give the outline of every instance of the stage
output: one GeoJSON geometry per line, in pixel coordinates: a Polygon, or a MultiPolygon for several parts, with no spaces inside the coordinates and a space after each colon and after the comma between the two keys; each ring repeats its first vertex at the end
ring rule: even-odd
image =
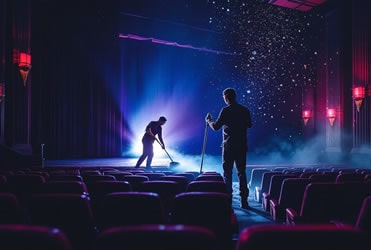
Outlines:
{"type": "MultiPolygon", "coordinates": [[[[201,161],[200,157],[189,156],[187,157],[182,156],[182,158],[178,161],[171,161],[167,158],[154,158],[151,166],[153,171],[168,171],[170,170],[176,172],[194,171],[198,172],[203,171],[214,171],[221,172],[221,161],[216,163],[214,158],[208,157],[208,161],[204,161],[201,167],[201,161]]],[[[118,169],[123,168],[134,168],[137,158],[132,158],[119,157],[115,158],[100,158],[78,159],[73,159],[51,160],[45,159],[43,166],[48,168],[55,167],[78,167],[82,168],[91,167],[113,167],[118,169]]],[[[146,161],[144,161],[140,167],[140,169],[144,169],[146,161]]]]}

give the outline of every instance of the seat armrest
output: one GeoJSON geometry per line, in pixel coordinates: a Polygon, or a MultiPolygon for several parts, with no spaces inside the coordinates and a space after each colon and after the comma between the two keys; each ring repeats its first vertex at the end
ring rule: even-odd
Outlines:
{"type": "Polygon", "coordinates": [[[255,200],[260,203],[261,201],[261,195],[262,197],[261,192],[261,188],[257,186],[256,188],[255,186],[255,200]]]}
{"type": "Polygon", "coordinates": [[[271,199],[270,201],[269,199],[270,209],[270,214],[271,216],[274,221],[278,221],[280,216],[281,217],[282,217],[281,214],[283,213],[282,208],[279,204],[277,200],[275,199],[271,199]]]}
{"type": "Polygon", "coordinates": [[[286,224],[295,224],[298,220],[299,216],[297,212],[294,209],[290,208],[286,208],[286,224]]]}
{"type": "Polygon", "coordinates": [[[263,195],[262,200],[262,206],[265,211],[269,212],[269,203],[270,197],[269,193],[265,192],[263,192],[262,197],[263,195]]]}
{"type": "Polygon", "coordinates": [[[262,193],[263,198],[267,198],[265,197],[269,198],[269,193],[265,192],[262,193]]]}
{"type": "Polygon", "coordinates": [[[278,200],[274,199],[271,199],[269,200],[270,206],[275,208],[279,206],[279,204],[278,200]]]}

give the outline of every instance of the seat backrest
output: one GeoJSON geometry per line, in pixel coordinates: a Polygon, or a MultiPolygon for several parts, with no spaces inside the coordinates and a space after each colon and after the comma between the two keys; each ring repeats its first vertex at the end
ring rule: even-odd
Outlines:
{"type": "Polygon", "coordinates": [[[8,192],[0,192],[0,224],[19,224],[26,223],[26,218],[23,212],[23,206],[21,205],[19,200],[15,194],[8,192]]]}
{"type": "Polygon", "coordinates": [[[104,204],[102,201],[105,195],[114,192],[123,192],[132,191],[132,187],[130,183],[128,181],[108,180],[103,180],[101,181],[97,181],[89,183],[87,189],[88,187],[88,191],[91,201],[91,203],[93,211],[99,208],[96,207],[98,206],[104,206],[104,204]]]}
{"type": "Polygon", "coordinates": [[[178,183],[182,186],[182,190],[185,191],[187,189],[188,185],[189,182],[187,177],[185,176],[175,175],[171,174],[173,175],[168,175],[160,177],[159,180],[165,180],[174,181],[178,183]]]}
{"type": "Polygon", "coordinates": [[[216,238],[212,231],[202,227],[187,225],[178,225],[159,224],[155,225],[141,225],[117,227],[110,228],[100,233],[97,239],[96,250],[116,250],[118,246],[123,246],[123,249],[130,250],[146,250],[150,249],[173,250],[214,250],[218,249],[216,238]]]}
{"type": "Polygon", "coordinates": [[[363,182],[364,180],[364,176],[362,174],[354,172],[342,172],[344,173],[339,173],[336,178],[336,182],[355,182],[353,181],[363,182]]]}
{"type": "Polygon", "coordinates": [[[139,189],[140,184],[145,181],[149,181],[149,177],[140,175],[129,175],[121,178],[122,181],[126,181],[130,183],[131,186],[133,191],[138,191],[139,189]]]}
{"type": "Polygon", "coordinates": [[[301,173],[299,177],[302,178],[308,178],[312,175],[317,174],[321,174],[317,172],[316,173],[313,169],[313,171],[308,171],[301,173]]]}
{"type": "Polygon", "coordinates": [[[220,181],[224,181],[223,175],[222,177],[220,174],[202,174],[198,176],[197,176],[195,180],[198,181],[205,180],[220,181]]]}
{"type": "Polygon", "coordinates": [[[367,232],[367,233],[371,234],[371,196],[368,196],[364,198],[361,208],[358,215],[356,223],[356,227],[363,231],[367,232]]]}
{"type": "Polygon", "coordinates": [[[232,223],[231,219],[232,209],[230,201],[230,195],[218,192],[186,192],[177,195],[174,200],[174,204],[171,213],[170,222],[174,224],[181,224],[203,226],[213,231],[218,239],[218,243],[224,247],[220,249],[230,249],[232,242],[232,223]]]}
{"type": "Polygon", "coordinates": [[[102,196],[112,192],[117,192],[132,191],[131,184],[127,181],[107,180],[103,180],[101,181],[97,181],[93,182],[88,185],[88,191],[92,199],[102,197],[102,196]]]}
{"type": "Polygon", "coordinates": [[[270,171],[269,169],[265,168],[253,168],[251,172],[250,180],[249,181],[248,186],[251,190],[255,190],[256,185],[257,186],[260,186],[263,175],[263,173],[270,171]]]}
{"type": "Polygon", "coordinates": [[[366,197],[371,195],[371,183],[359,182],[354,182],[347,181],[340,183],[339,190],[338,199],[337,197],[336,204],[337,208],[334,212],[336,216],[335,220],[341,221],[341,222],[349,224],[354,225],[356,224],[357,218],[363,202],[366,197]]]}
{"type": "Polygon", "coordinates": [[[334,214],[333,215],[336,202],[339,192],[339,184],[331,182],[315,182],[307,185],[304,193],[300,211],[300,216],[304,222],[313,223],[327,223],[333,218],[334,214]]]}
{"type": "Polygon", "coordinates": [[[59,228],[66,234],[74,248],[79,249],[91,249],[97,233],[95,220],[90,202],[90,198],[86,195],[62,193],[52,193],[50,194],[35,194],[31,195],[28,201],[26,209],[30,223],[34,225],[39,225],[59,228]]]}
{"type": "Polygon", "coordinates": [[[296,177],[295,175],[283,174],[277,174],[271,176],[271,180],[268,192],[270,198],[276,199],[278,200],[281,190],[282,182],[287,179],[296,177]]]}
{"type": "Polygon", "coordinates": [[[271,181],[271,177],[276,174],[281,174],[281,172],[275,171],[269,171],[271,172],[267,172],[263,173],[263,175],[260,187],[261,187],[261,193],[267,192],[268,194],[269,190],[269,189],[271,181]]]}
{"type": "Polygon", "coordinates": [[[154,224],[167,223],[168,219],[160,195],[152,192],[142,192],[130,191],[128,192],[116,192],[107,194],[102,200],[105,206],[99,206],[99,210],[95,213],[97,221],[98,227],[101,230],[111,227],[118,226],[137,225],[148,224],[154,224]]]}
{"type": "Polygon", "coordinates": [[[139,191],[150,192],[154,192],[159,194],[162,200],[164,207],[165,211],[171,212],[170,211],[171,207],[172,207],[175,196],[180,193],[185,192],[184,187],[182,184],[174,181],[162,180],[152,180],[148,181],[145,181],[141,183],[139,187],[139,191]]]}
{"type": "Polygon", "coordinates": [[[314,250],[312,249],[321,250],[335,249],[338,250],[347,250],[351,249],[364,250],[369,249],[368,237],[357,229],[349,226],[339,227],[329,224],[304,224],[291,226],[280,224],[274,224],[270,225],[257,225],[246,228],[242,230],[237,241],[236,250],[248,250],[252,249],[257,250],[286,249],[284,250],[314,250]]]}
{"type": "Polygon", "coordinates": [[[138,173],[135,175],[146,176],[148,177],[150,181],[153,180],[159,180],[161,177],[166,175],[165,173],[157,172],[145,172],[141,173],[138,173]]]}
{"type": "Polygon", "coordinates": [[[115,180],[116,180],[115,176],[111,175],[85,175],[84,177],[83,175],[83,180],[89,187],[89,183],[92,183],[98,181],[115,180]]]}
{"type": "Polygon", "coordinates": [[[285,208],[291,208],[295,210],[295,211],[299,211],[306,186],[313,181],[307,178],[288,178],[283,181],[281,188],[281,192],[278,201],[280,205],[281,206],[285,208]]]}
{"type": "Polygon", "coordinates": [[[50,250],[71,250],[73,249],[68,238],[60,229],[56,228],[35,225],[17,224],[9,224],[7,225],[0,225],[0,236],[1,248],[4,249],[20,250],[27,249],[50,250]]]}
{"type": "Polygon", "coordinates": [[[286,179],[288,178],[292,178],[296,177],[295,175],[283,174],[275,174],[271,176],[271,178],[270,183],[268,191],[263,193],[263,204],[262,204],[265,211],[270,211],[270,204],[269,200],[273,199],[278,200],[280,194],[282,182],[286,179]]]}
{"type": "Polygon", "coordinates": [[[122,178],[128,175],[134,175],[134,174],[128,171],[108,171],[103,173],[105,174],[103,175],[111,175],[115,177],[117,181],[118,180],[122,180],[122,178]]]}
{"type": "Polygon", "coordinates": [[[187,178],[188,179],[188,183],[194,180],[196,179],[194,178],[196,178],[194,174],[190,173],[185,173],[185,172],[183,173],[175,173],[172,175],[179,176],[183,176],[187,178]]]}
{"type": "Polygon", "coordinates": [[[48,181],[39,186],[40,187],[33,192],[36,193],[67,193],[84,194],[88,194],[88,190],[86,185],[84,182],[80,181],[57,181],[51,180],[53,181],[48,181]]]}
{"type": "Polygon", "coordinates": [[[326,172],[324,173],[317,173],[309,176],[309,178],[317,181],[326,182],[335,182],[337,174],[334,172],[326,172]]]}
{"type": "Polygon", "coordinates": [[[187,189],[187,192],[219,192],[228,194],[228,192],[226,184],[224,181],[212,180],[197,180],[190,182],[187,189]]]}
{"type": "Polygon", "coordinates": [[[28,197],[31,194],[36,190],[40,188],[38,187],[46,182],[46,181],[44,176],[40,175],[31,175],[25,174],[27,175],[11,175],[7,176],[6,189],[10,192],[14,193],[22,204],[28,197]]]}
{"type": "Polygon", "coordinates": [[[83,182],[83,179],[81,175],[73,174],[59,174],[57,175],[51,175],[48,179],[47,181],[78,181],[83,182]]]}

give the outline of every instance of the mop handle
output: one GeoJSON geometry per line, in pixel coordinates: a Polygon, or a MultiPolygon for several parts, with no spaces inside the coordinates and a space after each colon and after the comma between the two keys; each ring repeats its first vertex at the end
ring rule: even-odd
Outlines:
{"type": "Polygon", "coordinates": [[[204,155],[207,141],[208,125],[207,121],[206,123],[204,135],[203,145],[202,152],[201,160],[200,173],[202,173],[202,169],[203,165],[204,155]]]}
{"type": "Polygon", "coordinates": [[[165,152],[168,156],[171,161],[171,162],[175,162],[173,160],[167,151],[164,147],[162,143],[156,138],[158,137],[154,137],[155,139],[161,146],[164,150],[165,152]]]}

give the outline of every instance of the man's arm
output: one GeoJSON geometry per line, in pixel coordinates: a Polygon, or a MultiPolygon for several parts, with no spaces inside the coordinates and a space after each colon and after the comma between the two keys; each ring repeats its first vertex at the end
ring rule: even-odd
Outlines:
{"type": "Polygon", "coordinates": [[[215,131],[219,130],[223,125],[222,121],[223,111],[222,109],[219,115],[219,116],[215,122],[212,121],[212,118],[210,113],[208,113],[205,119],[205,120],[210,127],[211,128],[215,131]]]}
{"type": "Polygon", "coordinates": [[[162,137],[162,130],[161,127],[158,133],[158,138],[162,145],[161,145],[163,149],[165,149],[165,145],[162,137]]]}

